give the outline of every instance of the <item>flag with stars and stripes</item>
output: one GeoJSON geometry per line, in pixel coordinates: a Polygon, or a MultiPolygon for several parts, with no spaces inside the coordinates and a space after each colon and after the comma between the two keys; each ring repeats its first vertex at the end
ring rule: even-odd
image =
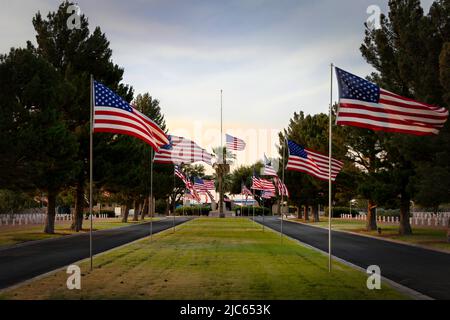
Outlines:
{"type": "Polygon", "coordinates": [[[197,162],[204,162],[210,165],[212,164],[212,155],[202,148],[195,142],[185,138],[171,135],[167,137],[169,138],[169,143],[161,148],[155,155],[154,160],[155,163],[166,164],[191,164],[197,162]]]}
{"type": "Polygon", "coordinates": [[[252,192],[243,184],[242,185],[241,195],[242,193],[245,197],[246,195],[246,199],[249,196],[253,196],[252,192]]]}
{"type": "Polygon", "coordinates": [[[339,107],[337,117],[337,124],[365,128],[377,131],[394,132],[421,136],[428,135],[437,135],[447,120],[449,113],[445,108],[415,101],[401,96],[383,89],[373,83],[338,68],[336,68],[336,72],[339,86],[339,107]]]}
{"type": "Polygon", "coordinates": [[[204,184],[207,190],[215,190],[215,182],[213,180],[209,180],[203,179],[204,184]]]}
{"type": "Polygon", "coordinates": [[[236,137],[234,137],[228,134],[226,134],[226,145],[228,149],[236,151],[241,151],[245,150],[246,144],[243,140],[236,137]]]}
{"type": "MultiPolygon", "coordinates": [[[[328,181],[329,177],[329,157],[314,151],[306,149],[292,141],[288,141],[289,155],[287,167],[287,170],[303,172],[322,180],[328,181]]],[[[335,181],[336,177],[343,167],[343,163],[332,158],[331,173],[331,180],[335,181]]]]}
{"type": "Polygon", "coordinates": [[[110,89],[99,82],[94,81],[94,121],[93,126],[94,132],[105,132],[133,136],[147,143],[157,152],[163,146],[170,143],[165,133],[156,123],[133,107],[110,89]]]}
{"type": "Polygon", "coordinates": [[[289,192],[286,185],[277,177],[274,177],[274,181],[278,191],[278,193],[280,196],[284,196],[289,197],[289,192]]]}
{"type": "Polygon", "coordinates": [[[255,177],[254,176],[252,181],[253,183],[251,189],[255,190],[264,191],[270,191],[275,192],[275,187],[272,182],[268,180],[255,177]]]}
{"type": "Polygon", "coordinates": [[[276,197],[276,196],[275,192],[271,191],[263,191],[262,195],[260,196],[264,199],[270,199],[276,197]]]}
{"type": "Polygon", "coordinates": [[[204,182],[203,179],[196,177],[194,177],[194,189],[198,192],[204,192],[208,191],[204,182]]]}

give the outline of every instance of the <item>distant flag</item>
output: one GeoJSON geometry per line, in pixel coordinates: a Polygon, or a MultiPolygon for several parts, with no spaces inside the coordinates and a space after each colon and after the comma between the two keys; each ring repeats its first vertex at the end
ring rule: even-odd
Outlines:
{"type": "MultiPolygon", "coordinates": [[[[311,150],[306,149],[292,141],[288,141],[289,155],[287,167],[287,170],[303,172],[322,180],[329,180],[329,157],[316,152],[311,150]]],[[[332,159],[331,181],[335,181],[336,177],[343,167],[343,163],[337,160],[332,159]]]]}
{"type": "Polygon", "coordinates": [[[170,142],[161,148],[160,151],[155,154],[154,161],[155,163],[166,164],[191,164],[197,162],[204,162],[210,165],[212,164],[212,155],[193,141],[185,138],[171,135],[169,138],[170,142]]]}
{"type": "Polygon", "coordinates": [[[276,197],[276,196],[275,192],[271,191],[263,191],[262,195],[260,196],[264,199],[270,199],[276,197]]]}
{"type": "Polygon", "coordinates": [[[275,177],[274,180],[276,186],[278,191],[278,193],[280,196],[284,196],[289,197],[289,192],[285,184],[277,177],[275,177]]]}
{"type": "Polygon", "coordinates": [[[194,177],[194,189],[198,192],[205,192],[209,189],[207,189],[203,180],[197,177],[194,177]]]}
{"type": "Polygon", "coordinates": [[[242,183],[242,187],[241,194],[245,195],[246,197],[251,196],[253,196],[252,192],[243,184],[242,183]]]}
{"type": "Polygon", "coordinates": [[[214,197],[210,191],[208,190],[207,189],[206,193],[210,198],[210,199],[212,202],[215,201],[214,197]]]}
{"type": "Polygon", "coordinates": [[[377,85],[364,79],[337,68],[336,71],[339,87],[339,108],[337,116],[337,125],[343,125],[360,127],[378,131],[395,132],[422,136],[425,135],[437,135],[448,119],[449,112],[444,108],[423,103],[418,102],[408,98],[403,97],[378,87],[377,85]]]}
{"type": "Polygon", "coordinates": [[[180,167],[177,165],[174,166],[174,171],[175,175],[181,179],[185,184],[186,186],[190,183],[188,179],[186,177],[181,171],[180,167]]]}
{"type": "Polygon", "coordinates": [[[271,181],[259,178],[253,177],[253,184],[251,188],[251,189],[255,190],[266,191],[270,191],[275,192],[275,187],[271,181]]]}
{"type": "Polygon", "coordinates": [[[147,143],[157,152],[163,146],[170,143],[165,133],[156,123],[133,107],[110,89],[99,82],[94,81],[94,121],[93,126],[94,132],[106,132],[133,136],[147,143]]]}
{"type": "Polygon", "coordinates": [[[274,168],[272,166],[266,165],[265,165],[263,169],[263,173],[262,174],[263,176],[267,176],[278,177],[278,175],[274,168]]]}
{"type": "Polygon", "coordinates": [[[205,186],[207,190],[215,190],[215,182],[212,180],[206,180],[204,179],[203,181],[205,186]]]}
{"type": "Polygon", "coordinates": [[[246,144],[242,139],[237,138],[230,135],[226,134],[226,144],[228,149],[236,151],[241,151],[245,150],[246,144]]]}

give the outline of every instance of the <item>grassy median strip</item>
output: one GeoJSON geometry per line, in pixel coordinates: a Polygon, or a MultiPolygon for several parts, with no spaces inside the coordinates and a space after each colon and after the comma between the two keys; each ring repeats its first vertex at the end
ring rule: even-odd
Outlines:
{"type": "Polygon", "coordinates": [[[329,273],[327,267],[327,257],[292,240],[285,239],[282,245],[279,234],[269,231],[263,232],[261,226],[246,219],[212,219],[204,218],[194,220],[178,227],[175,233],[170,230],[154,236],[152,242],[147,238],[95,258],[95,269],[89,273],[88,262],[83,262],[80,266],[82,271],[81,290],[68,290],[66,286],[67,273],[62,271],[12,290],[3,292],[0,298],[5,299],[212,299],[288,299],[292,300],[305,299],[398,299],[407,298],[384,283],[381,290],[369,291],[366,286],[367,278],[365,274],[340,263],[335,263],[333,273],[329,273]]]}
{"type": "MultiPolygon", "coordinates": [[[[70,229],[71,222],[57,222],[55,225],[55,234],[47,234],[43,232],[44,226],[40,225],[5,226],[0,227],[0,246],[8,246],[31,241],[42,240],[51,238],[55,238],[78,233],[70,229]]],[[[111,219],[93,220],[93,231],[103,230],[134,225],[132,224],[143,223],[140,221],[129,221],[128,223],[124,223],[119,219],[111,219]]],[[[83,224],[83,230],[79,233],[88,232],[90,224],[89,220],[85,220],[83,224]]],[[[158,218],[154,218],[154,222],[160,219],[158,218]]],[[[149,217],[144,221],[150,221],[149,217]]]]}

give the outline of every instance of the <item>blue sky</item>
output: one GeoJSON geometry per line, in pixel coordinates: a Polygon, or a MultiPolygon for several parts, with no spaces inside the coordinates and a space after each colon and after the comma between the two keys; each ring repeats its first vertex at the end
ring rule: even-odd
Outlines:
{"type": "MultiPolygon", "coordinates": [[[[331,62],[362,77],[372,71],[358,52],[364,35],[363,24],[369,16],[366,12],[369,5],[378,5],[383,12],[387,12],[387,1],[365,0],[325,0],[319,1],[269,0],[179,0],[175,1],[165,0],[92,1],[80,0],[79,4],[83,13],[87,15],[92,27],[100,25],[112,44],[114,62],[125,68],[124,81],[132,85],[137,93],[149,92],[160,101],[171,132],[194,139],[206,148],[219,144],[220,90],[224,90],[224,130],[248,140],[249,148],[239,155],[238,164],[251,163],[264,155],[275,156],[276,133],[287,125],[294,112],[303,111],[309,114],[328,112],[331,62]]],[[[0,52],[7,52],[11,46],[23,46],[26,40],[35,40],[31,21],[33,14],[39,10],[44,13],[57,8],[59,1],[49,0],[20,0],[12,2],[3,3],[0,15],[0,52]]],[[[422,3],[427,13],[432,0],[427,0],[422,3]]]]}

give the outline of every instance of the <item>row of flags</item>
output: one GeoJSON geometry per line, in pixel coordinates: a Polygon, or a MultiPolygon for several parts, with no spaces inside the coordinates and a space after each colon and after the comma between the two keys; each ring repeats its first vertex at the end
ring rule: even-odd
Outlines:
{"type": "MultiPolygon", "coordinates": [[[[336,67],[336,75],[339,87],[339,105],[336,122],[339,125],[354,126],[378,131],[393,132],[416,135],[437,135],[448,119],[449,112],[444,108],[418,102],[401,96],[383,89],[371,82],[336,67]]],[[[212,155],[193,141],[185,138],[166,134],[156,123],[129,104],[110,89],[99,82],[93,81],[94,117],[93,126],[94,132],[107,132],[132,136],[147,142],[155,151],[154,163],[171,164],[175,165],[175,173],[186,185],[187,190],[197,199],[198,193],[207,193],[212,198],[210,190],[214,190],[214,181],[204,180],[195,177],[193,185],[183,174],[177,165],[201,162],[212,165],[212,155]]],[[[289,154],[286,170],[305,173],[322,180],[330,179],[329,157],[320,153],[302,146],[291,140],[286,140],[289,154]]],[[[262,175],[273,179],[269,180],[253,176],[251,189],[262,191],[262,197],[268,199],[276,196],[276,191],[279,195],[290,196],[286,185],[280,180],[276,171],[271,165],[269,160],[264,155],[264,164],[262,175]]],[[[246,147],[246,143],[242,139],[226,134],[226,148],[235,151],[243,151],[246,147]]],[[[339,160],[331,159],[331,181],[335,181],[344,164],[339,160]]],[[[254,194],[243,184],[242,194],[248,197],[254,194]]]]}

